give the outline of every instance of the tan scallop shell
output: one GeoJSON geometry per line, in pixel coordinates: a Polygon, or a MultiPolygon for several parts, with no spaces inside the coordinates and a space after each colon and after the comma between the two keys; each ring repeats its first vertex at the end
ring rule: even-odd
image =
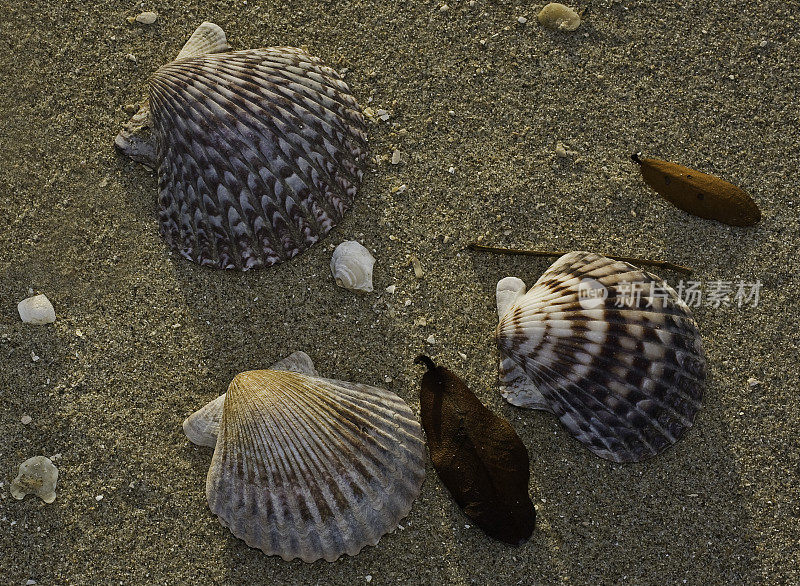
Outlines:
{"type": "MultiPolygon", "coordinates": [[[[193,443],[200,446],[215,447],[225,399],[225,393],[208,403],[203,407],[189,416],[183,423],[183,430],[188,439],[193,443]]],[[[305,352],[296,351],[271,366],[270,370],[284,370],[314,376],[318,374],[311,359],[305,352]]]]}
{"type": "Polygon", "coordinates": [[[298,558],[310,562],[323,558],[331,562],[343,554],[355,555],[366,545],[375,545],[383,534],[393,530],[408,513],[424,479],[424,448],[419,425],[409,407],[396,395],[382,389],[277,370],[249,371],[236,376],[226,392],[218,439],[206,483],[208,505],[235,536],[271,555],[279,555],[286,560],[298,558]]]}

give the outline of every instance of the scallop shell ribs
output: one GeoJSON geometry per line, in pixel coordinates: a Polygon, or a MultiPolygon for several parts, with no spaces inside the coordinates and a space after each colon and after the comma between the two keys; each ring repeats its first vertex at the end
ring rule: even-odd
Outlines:
{"type": "Polygon", "coordinates": [[[419,424],[408,406],[395,394],[368,386],[324,379],[286,371],[249,371],[235,376],[226,394],[216,447],[207,478],[206,493],[210,508],[231,531],[249,545],[288,560],[298,558],[310,562],[323,558],[331,562],[343,554],[355,555],[366,545],[375,545],[383,534],[393,530],[409,511],[424,479],[424,448],[419,424]]]}
{"type": "Polygon", "coordinates": [[[499,324],[495,333],[501,357],[500,372],[506,399],[514,405],[545,410],[556,415],[571,434],[599,457],[618,462],[638,461],[654,456],[676,442],[692,424],[702,400],[706,370],[699,331],[688,307],[669,286],[659,278],[632,265],[587,252],[572,252],[559,258],[526,294],[523,282],[515,278],[502,279],[497,285],[499,324]]]}

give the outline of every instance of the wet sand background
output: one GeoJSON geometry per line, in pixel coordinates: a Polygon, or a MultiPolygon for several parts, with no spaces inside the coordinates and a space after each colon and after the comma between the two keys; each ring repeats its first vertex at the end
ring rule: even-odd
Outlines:
{"type": "MultiPolygon", "coordinates": [[[[370,583],[787,584],[800,582],[797,295],[798,191],[798,2],[587,1],[585,21],[575,33],[548,32],[534,21],[543,3],[453,0],[445,13],[438,2],[370,1],[51,2],[0,2],[0,196],[0,582],[11,584],[186,584],[347,584],[370,583]],[[530,542],[516,549],[488,539],[460,513],[431,469],[404,527],[354,557],[309,565],[266,556],[233,537],[207,509],[203,486],[212,451],[189,444],[180,429],[183,418],[223,391],[236,372],[265,367],[299,348],[310,354],[322,375],[391,388],[417,410],[420,370],[411,360],[422,351],[461,374],[486,405],[511,421],[531,453],[531,493],[538,510],[538,528],[530,542]],[[301,44],[342,72],[361,105],[388,110],[391,119],[369,125],[373,161],[353,210],[326,240],[292,261],[266,270],[238,274],[202,269],[170,254],[157,232],[156,176],[113,152],[112,139],[129,116],[122,108],[144,98],[147,76],[173,56],[203,19],[222,25],[233,48],[301,44]],[[498,278],[515,274],[531,285],[551,261],[475,254],[463,248],[479,236],[485,243],[646,256],[692,266],[695,280],[762,282],[758,308],[696,308],[708,356],[709,376],[704,406],[684,440],[653,461],[623,466],[599,460],[566,434],[552,415],[513,408],[499,396],[496,369],[494,287],[498,278]],[[636,150],[722,176],[750,191],[765,215],[755,228],[735,228],[688,216],[647,189],[628,156],[636,150]],[[375,293],[360,296],[336,287],[327,267],[333,247],[346,238],[362,241],[376,256],[375,293]],[[60,455],[57,500],[49,506],[32,496],[16,502],[8,490],[20,462],[39,454],[60,455]],[[30,287],[52,299],[59,319],[51,326],[24,326],[15,309],[30,287]],[[125,22],[144,9],[160,12],[151,27],[125,22]],[[417,255],[425,275],[417,281],[407,260],[417,255]],[[562,159],[554,153],[559,140],[573,153],[562,159]],[[403,154],[397,167],[386,160],[395,148],[403,154]]],[[[673,286],[682,275],[659,271],[673,286]]]]}

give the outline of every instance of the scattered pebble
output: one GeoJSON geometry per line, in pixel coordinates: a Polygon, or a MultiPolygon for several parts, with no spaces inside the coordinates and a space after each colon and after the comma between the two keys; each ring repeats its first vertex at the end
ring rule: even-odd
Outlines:
{"type": "Polygon", "coordinates": [[[20,420],[23,425],[27,425],[31,423],[32,422],[32,418],[28,415],[23,415],[20,420]]]}
{"type": "Polygon", "coordinates": [[[560,158],[564,158],[568,157],[568,154],[564,145],[560,142],[558,142],[555,148],[555,152],[558,157],[560,158]]]}
{"type": "Polygon", "coordinates": [[[439,11],[443,13],[448,12],[449,10],[449,6],[446,4],[444,4],[439,7],[439,11]]]}
{"type": "Polygon", "coordinates": [[[421,263],[415,255],[411,255],[411,264],[412,264],[415,276],[417,279],[421,279],[424,274],[421,263]]]}
{"type": "Polygon", "coordinates": [[[526,17],[522,16],[521,16],[517,18],[517,22],[522,25],[525,25],[528,21],[526,17]]]}
{"type": "Polygon", "coordinates": [[[451,166],[448,168],[448,172],[451,174],[455,173],[455,167],[451,166]]]}
{"type": "Polygon", "coordinates": [[[25,299],[18,303],[17,307],[20,317],[24,323],[39,325],[53,323],[56,319],[54,308],[48,298],[44,295],[36,295],[25,299]]]}
{"type": "Polygon", "coordinates": [[[385,291],[390,294],[394,294],[396,290],[396,285],[391,285],[387,287],[386,287],[385,291]]]}
{"type": "Polygon", "coordinates": [[[762,384],[761,381],[755,378],[748,378],[747,383],[748,385],[751,389],[759,386],[762,384]]]}
{"type": "Polygon", "coordinates": [[[102,501],[104,497],[104,495],[100,494],[95,497],[95,500],[98,502],[102,501]]]}
{"type": "Polygon", "coordinates": [[[762,40],[759,44],[760,47],[763,48],[767,46],[768,45],[768,41],[766,40],[762,40]]]}
{"type": "Polygon", "coordinates": [[[411,305],[412,303],[410,299],[406,299],[404,303],[405,306],[407,307],[411,305]]]}
{"type": "Polygon", "coordinates": [[[436,343],[435,337],[432,333],[426,340],[427,343],[432,345],[436,343]]]}
{"type": "Polygon", "coordinates": [[[537,17],[539,23],[547,28],[564,31],[573,31],[577,29],[581,22],[580,16],[571,8],[559,3],[549,3],[540,11],[537,17]]]}
{"type": "Polygon", "coordinates": [[[466,361],[467,359],[467,355],[464,353],[459,351],[458,354],[461,359],[466,361]]]}
{"type": "Polygon", "coordinates": [[[125,57],[127,60],[132,62],[135,63],[137,62],[137,59],[135,55],[131,53],[127,53],[125,57]]]}
{"type": "Polygon", "coordinates": [[[38,362],[40,359],[41,358],[37,355],[36,355],[34,351],[31,351],[31,356],[32,362],[38,362]]]}
{"type": "Polygon", "coordinates": [[[392,165],[396,165],[400,163],[401,159],[401,154],[399,150],[395,149],[391,157],[391,161],[390,161],[392,165]]]}
{"type": "Polygon", "coordinates": [[[372,580],[372,576],[370,575],[366,575],[365,577],[365,581],[368,583],[370,583],[372,580]]]}
{"type": "Polygon", "coordinates": [[[402,184],[398,187],[395,187],[391,189],[392,193],[397,193],[399,194],[404,192],[408,189],[406,184],[402,184]]]}
{"type": "Polygon", "coordinates": [[[384,382],[388,384],[393,382],[393,378],[391,376],[387,375],[384,378],[384,382]]]}
{"type": "Polygon", "coordinates": [[[42,456],[34,456],[20,464],[18,475],[12,482],[10,486],[11,495],[19,501],[29,494],[34,494],[48,504],[54,502],[56,496],[55,492],[58,476],[58,470],[49,458],[42,456]]]}
{"type": "Polygon", "coordinates": [[[146,25],[150,25],[154,23],[158,18],[158,14],[154,12],[148,11],[141,13],[134,18],[134,21],[146,25]]]}

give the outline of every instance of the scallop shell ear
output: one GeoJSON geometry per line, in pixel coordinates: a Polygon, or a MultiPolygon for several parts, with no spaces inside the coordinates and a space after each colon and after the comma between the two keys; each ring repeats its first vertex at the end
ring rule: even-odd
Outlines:
{"type": "Polygon", "coordinates": [[[338,245],[333,254],[330,265],[331,271],[337,285],[346,289],[354,291],[369,292],[373,291],[372,273],[375,259],[365,247],[356,241],[345,241],[338,245]]]}
{"type": "MultiPolygon", "coordinates": [[[[183,430],[188,439],[193,443],[200,446],[215,447],[217,439],[219,426],[222,415],[225,394],[222,394],[188,417],[183,423],[183,430]]],[[[269,367],[273,370],[284,370],[314,376],[318,374],[310,357],[302,351],[297,351],[269,367]]]]}
{"type": "Polygon", "coordinates": [[[160,230],[167,243],[183,256],[199,264],[219,268],[244,270],[275,264],[296,256],[329,232],[349,209],[361,180],[367,156],[365,126],[358,104],[336,72],[298,48],[276,47],[179,59],[160,68],[150,79],[150,104],[159,148],[160,230]]]}
{"type": "Polygon", "coordinates": [[[227,391],[218,440],[207,478],[206,493],[210,508],[237,537],[271,555],[310,562],[323,558],[331,562],[343,554],[355,555],[366,545],[375,545],[382,535],[394,529],[409,511],[424,479],[424,449],[419,425],[408,406],[395,394],[378,388],[311,377],[295,373],[267,370],[238,374],[227,391]]]}
{"type": "MultiPolygon", "coordinates": [[[[154,169],[157,165],[157,141],[152,132],[152,119],[149,102],[141,105],[136,113],[117,135],[114,142],[117,149],[135,161],[154,169]]],[[[228,51],[231,47],[227,44],[225,32],[216,24],[209,22],[203,22],[194,32],[177,56],[175,60],[206,54],[228,51]]]]}
{"type": "Polygon", "coordinates": [[[231,49],[227,42],[226,35],[222,28],[213,23],[206,21],[201,24],[194,32],[178,54],[176,60],[208,54],[220,53],[231,49]]]}
{"type": "Polygon", "coordinates": [[[588,252],[573,252],[559,258],[529,291],[506,309],[495,332],[501,357],[501,377],[508,386],[502,393],[513,404],[546,410],[557,415],[569,432],[598,456],[618,462],[638,461],[654,456],[676,442],[692,424],[701,403],[705,378],[705,358],[698,329],[689,309],[673,290],[657,277],[631,265],[588,252]]]}

